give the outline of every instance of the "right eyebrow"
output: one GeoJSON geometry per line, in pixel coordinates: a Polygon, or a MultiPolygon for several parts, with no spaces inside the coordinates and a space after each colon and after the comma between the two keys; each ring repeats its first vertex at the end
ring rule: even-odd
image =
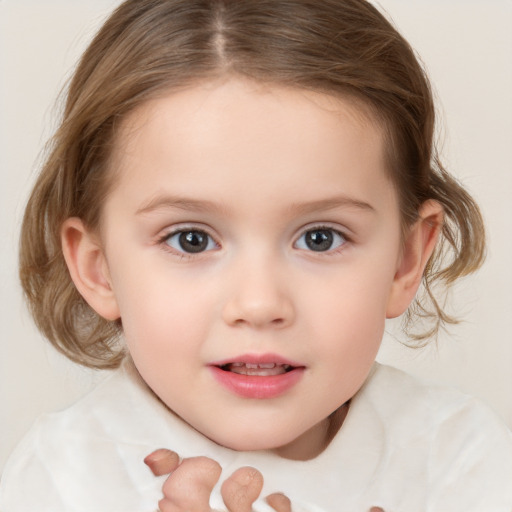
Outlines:
{"type": "Polygon", "coordinates": [[[186,211],[206,212],[213,213],[223,210],[219,204],[209,200],[200,200],[186,197],[169,195],[157,195],[137,209],[136,215],[142,215],[154,212],[154,211],[170,209],[178,209],[186,211]]]}

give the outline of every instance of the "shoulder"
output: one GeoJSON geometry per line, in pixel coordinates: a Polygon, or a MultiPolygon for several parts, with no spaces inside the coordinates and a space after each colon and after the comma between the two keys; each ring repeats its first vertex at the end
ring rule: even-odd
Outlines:
{"type": "Polygon", "coordinates": [[[492,410],[480,400],[453,388],[430,383],[412,376],[398,369],[376,363],[372,372],[360,392],[360,399],[370,405],[375,411],[386,423],[397,427],[402,424],[415,423],[419,422],[432,430],[464,427],[470,431],[477,424],[479,432],[485,426],[502,431],[506,438],[510,438],[510,431],[492,410]]]}
{"type": "MultiPolygon", "coordinates": [[[[12,511],[92,511],[108,509],[138,510],[151,509],[143,506],[149,498],[153,506],[158,500],[159,486],[143,463],[143,459],[153,448],[144,441],[145,421],[151,422],[140,395],[148,392],[123,368],[115,372],[96,387],[93,391],[65,410],[40,417],[10,457],[2,476],[0,491],[0,509],[12,511]],[[138,412],[146,419],[138,421],[138,412]]],[[[158,410],[159,404],[152,404],[158,410]]]]}
{"type": "Polygon", "coordinates": [[[512,503],[512,434],[505,424],[488,406],[477,399],[453,389],[426,383],[394,368],[377,365],[355,401],[355,406],[368,414],[381,426],[386,442],[386,461],[396,461],[397,472],[407,467],[411,474],[415,472],[425,483],[425,500],[433,505],[427,510],[509,510],[512,503]]]}
{"type": "Polygon", "coordinates": [[[133,365],[127,362],[118,369],[111,372],[88,393],[68,407],[60,411],[45,414],[38,418],[26,437],[25,443],[31,442],[52,451],[54,443],[62,444],[63,439],[73,440],[73,442],[105,442],[111,438],[121,442],[125,441],[130,442],[139,434],[144,437],[146,425],[160,415],[165,414],[163,406],[139,376],[133,365]]]}

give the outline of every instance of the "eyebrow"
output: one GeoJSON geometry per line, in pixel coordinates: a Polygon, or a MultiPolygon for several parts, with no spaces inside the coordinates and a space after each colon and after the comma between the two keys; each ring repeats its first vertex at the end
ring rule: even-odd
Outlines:
{"type": "MultiPolygon", "coordinates": [[[[164,209],[178,209],[186,211],[190,211],[210,213],[216,213],[224,211],[223,207],[217,203],[209,200],[200,200],[186,197],[167,195],[161,195],[155,197],[143,205],[136,211],[136,215],[141,215],[164,209]]],[[[371,204],[345,195],[342,195],[324,199],[292,204],[288,210],[294,214],[300,215],[338,208],[353,208],[364,211],[375,212],[375,208],[371,204]]]]}
{"type": "Polygon", "coordinates": [[[370,203],[363,201],[344,195],[340,195],[329,198],[301,203],[294,204],[290,208],[291,211],[296,214],[307,214],[319,211],[329,210],[339,208],[354,208],[360,210],[371,212],[375,212],[375,208],[370,203]]]}
{"type": "Polygon", "coordinates": [[[163,209],[180,209],[186,211],[211,212],[217,212],[223,210],[217,203],[207,200],[199,200],[191,198],[167,195],[159,195],[147,202],[136,211],[136,215],[144,214],[163,209]]]}

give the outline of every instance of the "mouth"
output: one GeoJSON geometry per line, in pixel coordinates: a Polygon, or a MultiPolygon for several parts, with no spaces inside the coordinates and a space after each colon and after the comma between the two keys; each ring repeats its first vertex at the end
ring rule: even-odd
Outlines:
{"type": "Polygon", "coordinates": [[[276,355],[268,354],[264,355],[250,355],[240,356],[233,360],[220,361],[209,365],[216,380],[224,387],[238,395],[247,398],[274,398],[285,393],[295,386],[301,379],[306,369],[304,365],[293,362],[276,355]]]}
{"type": "Polygon", "coordinates": [[[295,367],[289,364],[281,363],[256,363],[234,362],[218,366],[222,371],[231,372],[239,375],[256,376],[272,376],[281,375],[293,371],[295,367]]]}

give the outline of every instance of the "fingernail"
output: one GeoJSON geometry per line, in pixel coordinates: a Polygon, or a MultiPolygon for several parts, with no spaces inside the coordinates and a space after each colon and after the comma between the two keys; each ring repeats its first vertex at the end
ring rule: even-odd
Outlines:
{"type": "Polygon", "coordinates": [[[146,465],[150,465],[152,463],[158,462],[165,459],[169,457],[177,456],[178,455],[174,452],[168,449],[157,449],[144,458],[144,462],[146,465]]]}
{"type": "Polygon", "coordinates": [[[266,497],[265,500],[274,510],[278,511],[287,512],[291,512],[292,508],[291,507],[291,502],[288,497],[281,493],[275,493],[266,497]]]}

